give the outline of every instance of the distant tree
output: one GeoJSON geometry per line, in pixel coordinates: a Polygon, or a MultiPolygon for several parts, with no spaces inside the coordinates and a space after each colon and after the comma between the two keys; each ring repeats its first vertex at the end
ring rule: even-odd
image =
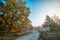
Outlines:
{"type": "Polygon", "coordinates": [[[54,20],[47,15],[46,18],[46,19],[43,25],[41,26],[46,27],[50,27],[51,32],[52,31],[56,31],[57,28],[56,27],[60,26],[56,23],[55,22],[54,20]]]}
{"type": "Polygon", "coordinates": [[[50,26],[53,22],[53,21],[47,14],[45,21],[43,25],[43,27],[49,27],[49,24],[50,26]]]}
{"type": "Polygon", "coordinates": [[[30,29],[32,32],[33,28],[33,25],[31,25],[30,29]]]}

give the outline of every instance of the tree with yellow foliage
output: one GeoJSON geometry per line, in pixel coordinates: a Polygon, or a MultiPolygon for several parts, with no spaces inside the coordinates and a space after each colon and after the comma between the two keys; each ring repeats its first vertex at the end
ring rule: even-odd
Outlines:
{"type": "Polygon", "coordinates": [[[28,28],[31,24],[31,23],[28,17],[30,13],[30,9],[26,7],[26,3],[21,0],[16,1],[18,0],[6,0],[6,5],[4,5],[1,1],[0,4],[0,14],[1,12],[0,17],[0,28],[1,26],[0,31],[4,32],[9,33],[14,32],[12,33],[17,32],[22,32],[26,30],[27,32],[27,25],[29,25],[28,28]],[[4,31],[2,31],[2,30],[3,30],[4,31]]]}

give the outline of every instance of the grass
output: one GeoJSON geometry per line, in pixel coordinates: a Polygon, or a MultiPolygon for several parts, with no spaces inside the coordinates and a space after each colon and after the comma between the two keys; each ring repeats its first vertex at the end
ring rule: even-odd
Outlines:
{"type": "Polygon", "coordinates": [[[43,32],[41,33],[40,34],[38,40],[60,40],[60,32],[56,33],[57,32],[51,33],[53,32],[43,32]]]}

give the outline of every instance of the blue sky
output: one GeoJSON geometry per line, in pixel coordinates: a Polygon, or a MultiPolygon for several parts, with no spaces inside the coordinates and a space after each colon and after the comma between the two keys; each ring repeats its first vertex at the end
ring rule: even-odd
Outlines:
{"type": "MultiPolygon", "coordinates": [[[[46,16],[47,15],[51,16],[50,17],[54,15],[56,15],[60,17],[60,1],[58,0],[25,0],[26,2],[26,6],[29,7],[30,7],[30,11],[31,11],[29,18],[32,22],[32,25],[35,26],[41,25],[43,23],[46,16]]],[[[0,0],[0,1],[1,1],[2,0],[0,0]]],[[[3,2],[4,2],[4,1],[3,0],[3,2]]]]}
{"type": "MultiPolygon", "coordinates": [[[[38,5],[37,4],[41,5],[42,1],[36,0],[26,0],[26,5],[31,8],[30,9],[31,12],[29,18],[32,22],[32,25],[35,26],[40,25],[40,21],[42,21],[37,19],[41,17],[40,16],[38,17],[37,18],[38,14],[38,13],[35,12],[39,10],[37,10],[38,5]]],[[[39,14],[39,15],[40,15],[41,14],[39,14]]]]}
{"type": "Polygon", "coordinates": [[[6,3],[5,0],[0,0],[2,2],[5,4],[6,3]]]}
{"type": "Polygon", "coordinates": [[[60,14],[60,1],[58,0],[26,0],[27,6],[30,7],[31,13],[29,17],[29,18],[32,22],[32,25],[35,26],[41,25],[43,23],[46,16],[47,15],[51,16],[50,17],[54,15],[55,15],[59,16],[60,14]]]}

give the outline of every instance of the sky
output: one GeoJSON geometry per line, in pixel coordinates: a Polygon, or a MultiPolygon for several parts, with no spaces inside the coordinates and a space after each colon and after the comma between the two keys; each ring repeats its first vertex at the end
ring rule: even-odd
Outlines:
{"type": "MultiPolygon", "coordinates": [[[[47,15],[51,16],[50,17],[54,15],[60,16],[60,1],[58,0],[25,0],[26,2],[26,6],[29,7],[31,12],[29,18],[31,21],[33,26],[37,26],[42,24],[43,23],[46,16],[47,15]]],[[[5,3],[4,0],[2,0],[4,1],[0,0],[1,1],[5,3]]]]}
{"type": "Polygon", "coordinates": [[[60,16],[60,1],[58,0],[26,0],[26,3],[27,7],[30,7],[30,11],[31,11],[29,18],[32,22],[33,27],[34,26],[37,26],[43,24],[44,20],[46,16],[47,15],[51,16],[50,17],[55,15],[60,16]]]}

